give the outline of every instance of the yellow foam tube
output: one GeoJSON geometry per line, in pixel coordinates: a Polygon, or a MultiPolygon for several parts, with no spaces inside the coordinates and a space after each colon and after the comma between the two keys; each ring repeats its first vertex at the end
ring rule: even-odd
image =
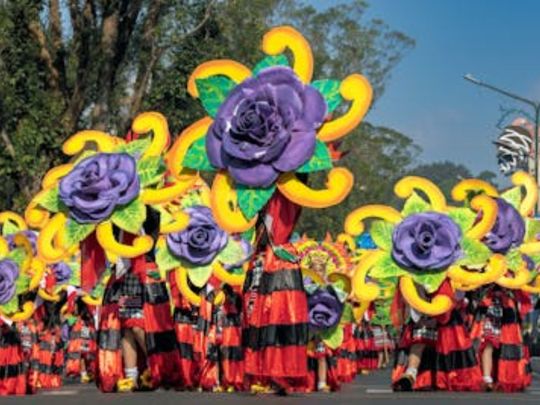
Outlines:
{"type": "Polygon", "coordinates": [[[163,188],[157,189],[145,189],[141,194],[141,201],[145,204],[149,205],[153,205],[164,204],[172,201],[183,195],[193,184],[197,178],[196,176],[187,176],[182,179],[175,182],[175,183],[169,186],[163,188]]]}
{"type": "Polygon", "coordinates": [[[31,244],[28,238],[20,233],[15,235],[14,239],[14,243],[17,247],[21,247],[25,252],[25,258],[21,265],[21,272],[28,272],[31,266],[33,258],[33,249],[31,244]]]}
{"type": "Polygon", "coordinates": [[[521,287],[521,290],[528,293],[533,294],[540,294],[540,276],[537,276],[534,280],[533,285],[527,284],[521,287]]]}
{"type": "Polygon", "coordinates": [[[524,187],[526,191],[526,194],[521,203],[519,209],[521,216],[529,216],[533,214],[536,204],[538,200],[538,187],[535,180],[532,176],[525,172],[521,171],[512,174],[512,181],[515,185],[524,187]]]}
{"type": "Polygon", "coordinates": [[[343,115],[330,121],[324,123],[318,132],[317,137],[324,142],[330,142],[335,141],[348,134],[358,126],[364,117],[371,103],[373,95],[372,89],[368,81],[364,76],[357,74],[352,74],[343,80],[340,86],[340,94],[346,100],[351,101],[351,104],[347,112],[343,115]]]}
{"type": "Polygon", "coordinates": [[[456,201],[464,201],[467,197],[469,192],[482,192],[487,195],[491,197],[497,197],[499,196],[498,192],[496,188],[490,184],[482,180],[476,179],[464,179],[459,182],[451,191],[452,198],[456,201]]]}
{"type": "Polygon", "coordinates": [[[317,273],[308,267],[302,266],[301,265],[301,270],[302,274],[304,277],[308,277],[314,282],[317,284],[322,285],[326,284],[325,281],[322,276],[317,273]]]}
{"type": "Polygon", "coordinates": [[[293,202],[299,205],[311,208],[326,208],[341,203],[349,194],[354,184],[354,178],[351,172],[344,168],[332,168],[328,174],[325,189],[317,190],[311,188],[299,180],[293,172],[283,174],[278,178],[277,187],[283,195],[293,202]]]}
{"type": "Polygon", "coordinates": [[[214,276],[224,283],[225,283],[231,286],[243,286],[245,279],[246,274],[232,274],[227,271],[222,265],[222,264],[216,261],[213,265],[213,272],[214,276]]]}
{"type": "Polygon", "coordinates": [[[373,301],[379,296],[380,290],[378,286],[374,283],[366,282],[366,278],[370,269],[378,262],[385,252],[377,250],[377,251],[370,252],[364,256],[356,266],[352,279],[352,291],[355,297],[360,301],[373,301]]]}
{"type": "Polygon", "coordinates": [[[188,93],[194,98],[198,98],[199,96],[198,90],[196,84],[196,79],[206,78],[211,76],[220,75],[226,76],[236,83],[240,83],[252,75],[252,71],[242,64],[233,60],[223,59],[221,60],[215,60],[204,62],[196,68],[188,79],[187,88],[188,93]]]}
{"type": "Polygon", "coordinates": [[[414,176],[407,176],[397,182],[394,188],[394,191],[397,196],[403,199],[407,198],[412,194],[415,189],[422,191],[427,197],[433,211],[445,212],[447,208],[446,199],[441,190],[431,181],[425,178],[414,176]]]}
{"type": "Polygon", "coordinates": [[[46,265],[41,259],[37,258],[33,258],[31,264],[32,276],[29,285],[29,292],[39,287],[39,285],[44,274],[46,269],[46,265]]]}
{"type": "Polygon", "coordinates": [[[212,211],[215,219],[222,229],[230,233],[241,233],[253,227],[257,220],[257,216],[249,220],[246,219],[237,204],[237,196],[236,191],[233,187],[233,183],[229,174],[223,171],[219,171],[215,177],[212,185],[210,199],[212,211]]]}
{"type": "Polygon", "coordinates": [[[531,272],[527,269],[527,265],[523,260],[521,264],[515,273],[515,277],[511,277],[503,276],[496,280],[495,283],[505,288],[512,289],[521,289],[525,285],[529,283],[531,278],[531,272]]]}
{"type": "Polygon", "coordinates": [[[76,155],[85,150],[88,143],[93,142],[96,144],[98,152],[111,153],[117,145],[117,143],[113,137],[105,132],[94,130],[83,130],[73,135],[65,141],[62,147],[63,153],[70,156],[76,155]]]}
{"type": "Polygon", "coordinates": [[[394,224],[398,223],[403,219],[400,213],[392,207],[383,205],[377,205],[373,204],[360,207],[350,213],[346,218],[344,226],[345,232],[351,235],[356,236],[364,232],[365,226],[363,221],[368,218],[378,218],[394,224]]]}
{"type": "Polygon", "coordinates": [[[175,273],[176,279],[177,284],[180,292],[192,305],[199,306],[201,302],[201,298],[199,295],[192,291],[188,284],[188,277],[187,270],[182,267],[177,268],[175,273]]]}
{"type": "Polygon", "coordinates": [[[472,284],[471,285],[461,284],[457,282],[453,281],[451,282],[453,290],[458,290],[463,291],[465,292],[474,290],[480,287],[480,286],[472,284]]]}
{"type": "Polygon", "coordinates": [[[359,307],[353,308],[353,313],[354,317],[357,322],[361,321],[365,313],[369,307],[371,303],[370,301],[365,301],[361,302],[359,307]]]}
{"type": "Polygon", "coordinates": [[[169,172],[176,178],[180,179],[182,175],[182,163],[188,150],[193,143],[206,135],[213,121],[210,117],[206,117],[197,121],[185,129],[178,137],[174,143],[167,156],[166,161],[169,172]]]}
{"type": "Polygon", "coordinates": [[[25,220],[19,215],[14,212],[9,211],[5,211],[0,213],[0,225],[2,225],[9,221],[10,221],[16,225],[19,231],[27,230],[27,226],[25,220]]]}
{"type": "Polygon", "coordinates": [[[25,321],[27,320],[33,315],[35,307],[33,302],[27,301],[29,302],[25,302],[22,306],[22,310],[21,311],[14,314],[10,317],[11,320],[15,322],[25,321]]]}
{"type": "Polygon", "coordinates": [[[262,45],[262,51],[269,55],[277,55],[283,53],[288,47],[294,56],[293,69],[303,83],[309,83],[312,77],[314,64],[312,51],[308,41],[296,30],[289,26],[280,26],[272,29],[263,36],[262,45]]]}
{"type": "Polygon", "coordinates": [[[491,257],[489,262],[486,267],[486,272],[482,273],[470,272],[458,266],[452,266],[448,271],[448,277],[453,281],[466,286],[472,285],[477,286],[492,283],[504,275],[507,269],[505,257],[499,254],[496,254],[491,257]]]}
{"type": "Polygon", "coordinates": [[[521,244],[518,249],[522,254],[531,255],[539,254],[540,252],[540,241],[535,241],[537,242],[530,242],[521,244]]]}
{"type": "Polygon", "coordinates": [[[350,234],[342,233],[340,233],[337,238],[337,242],[340,243],[344,244],[351,252],[355,250],[356,248],[356,244],[354,240],[350,234]]]}
{"type": "Polygon", "coordinates": [[[91,306],[101,306],[102,302],[102,299],[100,298],[94,298],[90,295],[88,294],[84,294],[81,299],[84,303],[91,306]]]}
{"type": "Polygon", "coordinates": [[[59,302],[60,300],[60,296],[58,293],[54,292],[50,294],[48,292],[43,289],[39,289],[38,292],[38,296],[44,300],[46,301],[53,302],[59,302]]]}
{"type": "Polygon", "coordinates": [[[56,186],[59,180],[70,172],[73,168],[73,164],[64,164],[59,166],[58,166],[51,169],[46,173],[42,181],[42,189],[49,189],[56,186]]]}
{"type": "Polygon", "coordinates": [[[168,224],[160,225],[160,233],[174,233],[179,232],[183,230],[188,226],[189,222],[189,215],[188,215],[182,211],[179,211],[172,214],[174,221],[168,224]]]}
{"type": "Polygon", "coordinates": [[[4,238],[0,236],[0,259],[8,255],[9,253],[9,246],[7,242],[4,238]]]}
{"type": "Polygon", "coordinates": [[[478,195],[471,200],[471,207],[473,210],[482,212],[482,219],[467,231],[467,237],[474,239],[481,240],[486,234],[490,232],[496,222],[498,211],[498,207],[496,201],[492,198],[486,195],[478,195]]]}
{"type": "Polygon", "coordinates": [[[424,300],[418,293],[413,279],[409,276],[401,276],[399,285],[400,291],[403,297],[410,306],[421,313],[431,316],[436,316],[441,315],[449,311],[452,307],[452,301],[448,296],[442,295],[438,295],[433,298],[431,302],[424,300]]]}
{"type": "Polygon", "coordinates": [[[65,214],[61,213],[57,213],[52,218],[40,232],[37,239],[37,244],[39,255],[46,263],[52,263],[60,261],[67,255],[67,252],[59,246],[55,246],[54,241],[57,233],[63,231],[67,220],[65,214]]]}
{"type": "Polygon", "coordinates": [[[152,249],[154,243],[152,238],[146,235],[142,236],[137,236],[134,240],[132,245],[128,245],[120,243],[114,238],[112,222],[108,221],[98,224],[96,231],[96,236],[99,243],[105,250],[107,250],[120,257],[129,258],[134,258],[143,255],[152,249]]]}
{"type": "Polygon", "coordinates": [[[39,197],[42,193],[46,192],[48,190],[43,190],[37,194],[35,198],[31,201],[25,210],[24,215],[25,221],[29,227],[37,229],[42,229],[46,225],[50,218],[50,213],[36,206],[38,206],[36,202],[39,197]]]}
{"type": "Polygon", "coordinates": [[[149,132],[153,133],[151,144],[145,152],[143,157],[160,156],[167,146],[170,138],[169,130],[167,120],[161,113],[155,112],[145,112],[138,115],[134,120],[132,124],[132,131],[138,134],[144,134],[149,132]]]}

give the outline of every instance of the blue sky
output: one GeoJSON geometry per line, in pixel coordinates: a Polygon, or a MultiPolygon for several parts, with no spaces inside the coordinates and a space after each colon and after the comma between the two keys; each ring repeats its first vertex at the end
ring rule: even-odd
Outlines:
{"type": "MultiPolygon", "coordinates": [[[[393,73],[384,95],[367,117],[370,122],[395,128],[414,139],[423,149],[422,162],[445,160],[466,164],[475,174],[483,170],[498,172],[494,147],[491,142],[501,132],[495,127],[500,116],[499,106],[511,107],[515,105],[503,97],[464,81],[462,76],[469,72],[481,79],[533,99],[540,100],[540,1],[532,0],[369,0],[368,18],[382,18],[394,29],[400,30],[416,40],[416,46],[403,60],[393,73]]],[[[333,5],[333,1],[319,0],[310,2],[317,7],[323,8],[333,5]]]]}

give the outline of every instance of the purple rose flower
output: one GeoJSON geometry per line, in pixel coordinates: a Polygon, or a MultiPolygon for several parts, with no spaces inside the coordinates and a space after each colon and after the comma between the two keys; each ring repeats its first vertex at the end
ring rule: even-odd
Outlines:
{"type": "Polygon", "coordinates": [[[79,162],[72,171],[60,181],[59,190],[59,196],[62,202],[69,208],[70,216],[79,223],[97,223],[108,218],[117,206],[127,204],[138,196],[140,189],[140,184],[136,169],[136,163],[133,157],[124,153],[112,154],[98,153],[79,162]]]}
{"type": "MultiPolygon", "coordinates": [[[[27,238],[31,245],[34,256],[37,252],[37,236],[35,232],[28,230],[27,230],[19,232],[21,233],[27,238]]],[[[19,233],[14,233],[16,234],[11,234],[6,236],[5,238],[8,244],[10,250],[12,250],[16,248],[15,241],[14,242],[15,236],[19,233]]]]}
{"type": "Polygon", "coordinates": [[[339,300],[332,286],[325,287],[320,287],[311,294],[308,295],[309,324],[311,329],[315,331],[322,331],[330,329],[336,326],[339,322],[341,318],[344,306],[344,304],[339,300]]]}
{"type": "Polygon", "coordinates": [[[0,261],[0,306],[10,301],[14,297],[16,290],[16,286],[15,282],[19,274],[19,270],[17,264],[11,260],[5,259],[0,261]]]}
{"type": "Polygon", "coordinates": [[[211,211],[208,207],[200,206],[194,206],[184,210],[190,217],[188,227],[180,232],[167,234],[167,245],[171,253],[177,257],[185,260],[194,265],[206,265],[212,262],[217,255],[228,243],[228,235],[216,224],[211,211]]]}
{"type": "Polygon", "coordinates": [[[461,231],[457,224],[447,216],[439,213],[430,212],[412,215],[404,219],[395,229],[392,237],[393,241],[392,258],[402,267],[415,270],[437,270],[446,268],[461,257],[462,251],[460,245],[461,231]]]}
{"type": "Polygon", "coordinates": [[[313,87],[303,84],[289,67],[273,67],[264,70],[257,76],[246,80],[233,89],[220,108],[206,138],[206,146],[209,159],[212,165],[221,169],[228,169],[233,178],[240,184],[255,187],[267,187],[274,183],[280,173],[295,170],[307,161],[314,153],[316,141],[316,130],[322,123],[326,114],[326,104],[320,92],[313,87]]]}
{"type": "Polygon", "coordinates": [[[522,217],[514,207],[504,200],[499,198],[500,199],[496,199],[498,210],[496,222],[490,232],[484,237],[483,242],[489,247],[492,252],[497,253],[506,254],[511,248],[519,245],[523,242],[525,235],[525,223],[522,217]]]}
{"type": "Polygon", "coordinates": [[[68,282],[71,277],[72,271],[71,267],[67,264],[63,262],[57,262],[59,263],[55,263],[52,267],[52,270],[56,280],[57,285],[58,284],[63,284],[67,282],[68,282]]]}

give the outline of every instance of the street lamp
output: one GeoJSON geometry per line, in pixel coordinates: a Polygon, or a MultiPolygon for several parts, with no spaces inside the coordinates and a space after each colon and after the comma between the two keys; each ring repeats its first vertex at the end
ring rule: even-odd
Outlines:
{"type": "MultiPolygon", "coordinates": [[[[534,109],[534,141],[535,145],[534,168],[535,166],[534,172],[537,185],[540,184],[539,156],[540,128],[540,102],[531,100],[482,81],[469,73],[464,75],[464,79],[476,85],[481,86],[525,104],[534,109]]],[[[539,213],[539,208],[537,205],[535,214],[539,213]]]]}

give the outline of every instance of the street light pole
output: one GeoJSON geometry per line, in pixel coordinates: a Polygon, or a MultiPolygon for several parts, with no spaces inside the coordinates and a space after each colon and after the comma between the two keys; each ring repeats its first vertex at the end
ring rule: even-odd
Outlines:
{"type": "MultiPolygon", "coordinates": [[[[476,78],[471,74],[464,75],[464,79],[476,85],[486,88],[527,105],[533,108],[535,119],[534,124],[535,132],[534,130],[535,157],[534,155],[535,168],[534,173],[537,186],[540,185],[540,161],[539,157],[540,151],[539,152],[540,136],[540,102],[531,100],[482,81],[476,78]]],[[[537,215],[540,211],[539,201],[535,210],[535,215],[537,215]]]]}

